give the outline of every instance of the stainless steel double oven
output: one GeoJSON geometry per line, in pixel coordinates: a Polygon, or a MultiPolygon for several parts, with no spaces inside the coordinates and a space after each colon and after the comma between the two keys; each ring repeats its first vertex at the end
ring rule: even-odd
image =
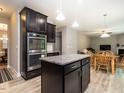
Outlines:
{"type": "Polygon", "coordinates": [[[28,65],[27,63],[27,70],[29,71],[34,70],[40,68],[41,68],[41,61],[38,59],[41,57],[46,57],[47,53],[46,48],[47,50],[46,46],[47,42],[46,39],[46,35],[34,33],[27,33],[27,53],[28,51],[27,56],[28,59],[27,60],[28,65]]]}

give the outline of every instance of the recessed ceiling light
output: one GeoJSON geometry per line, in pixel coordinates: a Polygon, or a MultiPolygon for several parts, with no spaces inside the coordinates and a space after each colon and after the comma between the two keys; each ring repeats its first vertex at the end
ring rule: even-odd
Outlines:
{"type": "Polygon", "coordinates": [[[2,10],[4,9],[0,8],[0,12],[4,11],[2,10]]]}

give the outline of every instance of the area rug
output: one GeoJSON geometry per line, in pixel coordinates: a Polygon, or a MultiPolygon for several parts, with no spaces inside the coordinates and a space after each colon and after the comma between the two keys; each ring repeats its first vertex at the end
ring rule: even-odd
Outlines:
{"type": "Polygon", "coordinates": [[[8,68],[2,68],[4,69],[0,69],[0,83],[2,83],[8,81],[13,80],[13,78],[11,74],[10,73],[8,68]]]}

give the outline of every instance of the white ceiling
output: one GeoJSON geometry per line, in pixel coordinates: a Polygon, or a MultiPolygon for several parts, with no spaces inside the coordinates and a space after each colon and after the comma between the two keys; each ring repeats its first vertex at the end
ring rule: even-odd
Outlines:
{"type": "Polygon", "coordinates": [[[58,1],[60,0],[0,0],[0,8],[1,6],[4,10],[2,14],[0,14],[0,17],[4,16],[5,17],[9,17],[14,10],[14,9],[18,7],[22,7],[27,6],[38,11],[47,15],[48,15],[49,19],[53,21],[58,27],[61,26],[71,26],[71,25],[75,19],[79,22],[80,26],[80,27],[76,29],[79,31],[81,31],[88,35],[97,35],[99,34],[95,32],[100,32],[100,34],[103,29],[106,29],[104,25],[104,19],[103,14],[106,13],[108,14],[107,18],[108,30],[113,32],[113,34],[117,34],[124,33],[124,0],[62,0],[63,4],[62,6],[63,8],[63,12],[66,17],[66,19],[64,22],[60,22],[55,19],[56,17],[56,11],[58,7],[58,1]]]}

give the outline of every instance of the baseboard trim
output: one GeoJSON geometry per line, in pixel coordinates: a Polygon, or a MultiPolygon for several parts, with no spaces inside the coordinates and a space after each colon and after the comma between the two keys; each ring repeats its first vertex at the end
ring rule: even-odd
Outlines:
{"type": "Polygon", "coordinates": [[[16,70],[11,66],[7,65],[7,68],[10,68],[14,74],[18,77],[22,76],[21,75],[20,73],[16,72],[16,70]]]}

